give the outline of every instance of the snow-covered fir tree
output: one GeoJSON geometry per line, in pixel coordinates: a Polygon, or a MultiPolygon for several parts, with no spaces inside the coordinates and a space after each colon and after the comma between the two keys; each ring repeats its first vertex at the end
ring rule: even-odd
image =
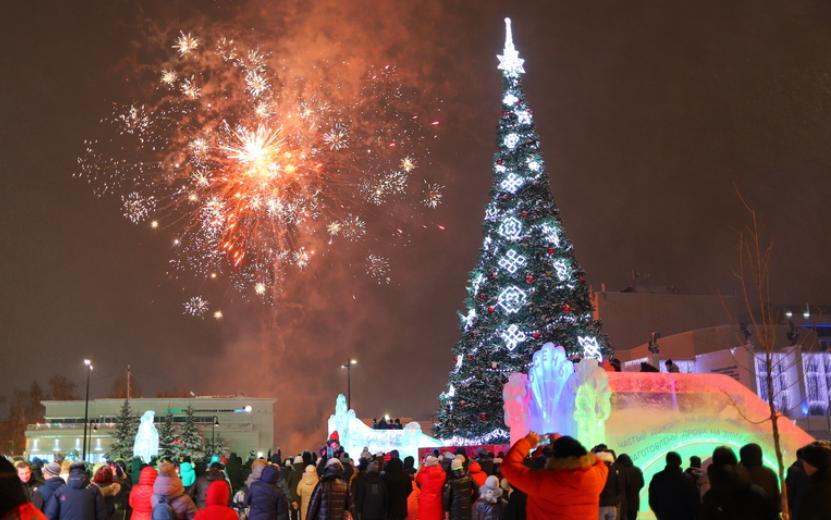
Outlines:
{"type": "Polygon", "coordinates": [[[189,456],[195,461],[205,457],[205,442],[203,437],[196,425],[195,421],[193,408],[189,405],[186,411],[186,419],[180,436],[181,442],[177,443],[177,456],[189,456]]]}
{"type": "Polygon", "coordinates": [[[165,416],[163,420],[161,429],[159,431],[159,457],[162,458],[174,459],[177,454],[175,448],[177,437],[174,422],[174,417],[172,413],[168,412],[165,416]]]}
{"type": "Polygon", "coordinates": [[[107,455],[110,460],[130,460],[133,456],[133,449],[135,438],[139,425],[139,419],[133,415],[129,402],[126,398],[123,403],[119,414],[115,422],[115,430],[113,433],[113,441],[109,448],[107,455]]]}
{"type": "Polygon", "coordinates": [[[598,321],[593,320],[592,306],[582,270],[574,257],[572,244],[566,237],[558,209],[553,199],[532,112],[526,101],[520,79],[525,69],[512,40],[510,20],[506,18],[506,40],[503,54],[498,56],[504,87],[497,137],[498,150],[493,160],[493,183],[483,225],[483,242],[478,263],[470,274],[465,312],[461,315],[461,338],[453,349],[454,363],[446,390],[439,396],[440,406],[435,427],[437,437],[460,443],[479,444],[507,441],[509,436],[503,421],[502,388],[511,372],[526,372],[534,352],[548,341],[563,346],[571,358],[605,358],[611,353],[598,321]]]}

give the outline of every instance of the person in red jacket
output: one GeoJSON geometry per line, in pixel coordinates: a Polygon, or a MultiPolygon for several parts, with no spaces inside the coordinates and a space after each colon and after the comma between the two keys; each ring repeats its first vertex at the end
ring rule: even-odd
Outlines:
{"type": "Polygon", "coordinates": [[[419,520],[442,520],[444,516],[443,511],[443,489],[447,477],[446,473],[440,465],[438,459],[433,456],[428,456],[416,476],[416,482],[420,490],[418,516],[419,520]]]}
{"type": "Polygon", "coordinates": [[[485,485],[486,480],[488,476],[482,469],[480,464],[475,460],[471,459],[469,463],[468,469],[468,473],[472,480],[476,483],[477,487],[481,487],[485,485]]]}
{"type": "Polygon", "coordinates": [[[223,480],[212,482],[208,488],[206,496],[205,507],[199,510],[193,520],[239,520],[239,517],[233,508],[227,506],[230,502],[230,489],[228,484],[223,480]]]}
{"type": "Polygon", "coordinates": [[[531,520],[539,520],[556,518],[560,520],[597,520],[599,513],[599,496],[605,484],[608,472],[606,464],[587,451],[576,439],[566,436],[550,435],[552,443],[550,447],[553,454],[542,469],[532,469],[526,466],[524,462],[530,451],[539,445],[541,438],[536,432],[530,432],[527,436],[515,443],[506,455],[501,467],[502,472],[512,486],[527,494],[526,519],[531,520]]]}
{"type": "Polygon", "coordinates": [[[131,489],[129,497],[129,504],[132,509],[130,520],[151,520],[153,507],[151,501],[153,494],[153,486],[159,473],[152,466],[147,466],[140,471],[138,483],[131,489]]]}

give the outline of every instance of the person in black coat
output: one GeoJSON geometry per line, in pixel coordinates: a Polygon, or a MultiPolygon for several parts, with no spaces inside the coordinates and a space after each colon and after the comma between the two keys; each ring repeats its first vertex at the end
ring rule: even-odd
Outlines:
{"type": "Polygon", "coordinates": [[[658,520],[693,520],[698,518],[699,502],[698,496],[695,486],[691,480],[681,469],[682,460],[679,454],[675,452],[668,452],[666,456],[666,464],[665,469],[655,474],[652,479],[649,486],[649,505],[658,520]]]}
{"type": "Polygon", "coordinates": [[[792,519],[799,519],[798,509],[801,498],[808,484],[808,476],[806,475],[802,460],[802,447],[796,451],[797,460],[788,468],[786,477],[787,495],[788,504],[792,519]]]}
{"type": "Polygon", "coordinates": [[[355,484],[354,489],[354,512],[357,520],[386,520],[389,506],[389,494],[386,483],[379,473],[379,462],[373,462],[368,465],[366,470],[361,472],[360,476],[354,479],[355,484]]]}
{"type": "Polygon", "coordinates": [[[72,463],[67,483],[55,491],[45,509],[45,515],[51,520],[109,520],[103,497],[96,486],[90,486],[90,481],[82,462],[72,463]]]}
{"type": "Polygon", "coordinates": [[[642,472],[639,468],[635,466],[628,454],[624,453],[618,456],[617,461],[621,468],[624,474],[625,490],[625,497],[621,520],[636,520],[640,505],[639,494],[645,483],[642,472]]]}
{"type": "Polygon", "coordinates": [[[273,465],[269,465],[264,468],[260,479],[251,483],[244,502],[249,508],[248,520],[288,520],[288,498],[277,484],[279,477],[279,469],[273,465]]]}
{"type": "Polygon", "coordinates": [[[389,496],[388,500],[389,504],[387,512],[387,516],[389,520],[404,520],[407,515],[407,500],[412,490],[412,481],[409,475],[404,472],[404,467],[402,461],[397,458],[393,458],[385,465],[383,479],[386,485],[389,496]]]}
{"type": "Polygon", "coordinates": [[[825,520],[831,518],[831,473],[831,443],[824,441],[817,441],[802,448],[802,463],[808,479],[803,493],[799,498],[797,515],[792,518],[796,520],[825,520]]]}
{"type": "Polygon", "coordinates": [[[344,471],[342,463],[337,458],[331,458],[326,463],[321,477],[310,498],[306,520],[342,520],[347,512],[351,511],[350,495],[348,485],[341,480],[344,471]]]}
{"type": "Polygon", "coordinates": [[[212,463],[204,475],[198,477],[192,490],[194,503],[198,509],[203,509],[206,505],[207,490],[214,481],[224,481],[229,487],[229,495],[231,495],[230,486],[222,469],[221,463],[212,463]]]}
{"type": "Polygon", "coordinates": [[[449,516],[450,520],[470,520],[472,516],[472,511],[473,503],[478,495],[478,489],[475,483],[465,471],[462,459],[458,457],[453,459],[451,466],[451,473],[445,485],[444,494],[444,510],[449,516]]]}
{"type": "Polygon", "coordinates": [[[729,447],[717,447],[713,454],[712,462],[707,471],[710,487],[703,497],[700,520],[778,520],[778,510],[774,507],[763,489],[753,483],[746,469],[739,465],[735,454],[729,447]]]}

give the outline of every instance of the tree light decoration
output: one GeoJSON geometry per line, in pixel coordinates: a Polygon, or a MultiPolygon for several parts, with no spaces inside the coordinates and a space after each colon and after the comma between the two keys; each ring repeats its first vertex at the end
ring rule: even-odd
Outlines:
{"type": "Polygon", "coordinates": [[[551,194],[532,114],[519,80],[524,71],[523,62],[514,46],[508,23],[504,52],[498,58],[503,80],[502,110],[496,142],[498,148],[493,161],[493,183],[482,226],[483,238],[479,259],[470,275],[465,309],[460,314],[460,338],[452,350],[456,363],[450,373],[447,390],[440,395],[435,431],[439,437],[455,444],[507,441],[501,391],[509,373],[527,371],[534,353],[547,341],[561,346],[569,360],[587,355],[608,356],[610,352],[598,322],[593,320],[587,287],[574,276],[580,269],[571,245],[565,236],[557,207],[551,194]],[[587,351],[579,337],[596,339],[587,351]]]}
{"type": "Polygon", "coordinates": [[[602,359],[602,348],[597,337],[589,336],[578,336],[578,343],[583,353],[583,357],[588,358],[598,359],[598,360],[602,359]]]}

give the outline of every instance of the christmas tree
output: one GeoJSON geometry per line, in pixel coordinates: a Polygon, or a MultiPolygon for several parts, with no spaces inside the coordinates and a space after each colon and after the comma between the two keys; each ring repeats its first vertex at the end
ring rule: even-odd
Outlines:
{"type": "Polygon", "coordinates": [[[112,460],[130,460],[133,456],[133,447],[139,424],[138,420],[133,414],[128,400],[125,399],[115,423],[115,430],[113,434],[113,441],[109,448],[108,458],[112,460]]]}
{"type": "Polygon", "coordinates": [[[502,388],[511,372],[526,372],[534,352],[547,342],[563,346],[571,358],[589,357],[599,359],[609,355],[610,351],[599,323],[593,319],[591,302],[582,271],[573,254],[573,247],[564,234],[562,222],[552,196],[532,116],[520,82],[524,62],[513,44],[510,21],[506,18],[506,40],[503,54],[498,57],[504,88],[493,169],[494,180],[483,224],[483,243],[477,267],[470,273],[465,313],[461,315],[461,338],[452,350],[456,360],[447,389],[439,396],[440,404],[435,430],[437,436],[457,443],[480,444],[507,441],[509,436],[503,421],[502,388]]]}
{"type": "Polygon", "coordinates": [[[168,412],[163,420],[162,427],[159,432],[159,455],[161,458],[174,459],[177,454],[175,448],[176,438],[176,434],[173,420],[174,418],[172,413],[168,412]]]}
{"type": "Polygon", "coordinates": [[[177,445],[178,456],[189,456],[195,461],[205,457],[205,453],[204,449],[205,443],[202,435],[196,426],[194,418],[194,411],[190,404],[186,410],[186,420],[180,437],[182,442],[177,445]]]}

